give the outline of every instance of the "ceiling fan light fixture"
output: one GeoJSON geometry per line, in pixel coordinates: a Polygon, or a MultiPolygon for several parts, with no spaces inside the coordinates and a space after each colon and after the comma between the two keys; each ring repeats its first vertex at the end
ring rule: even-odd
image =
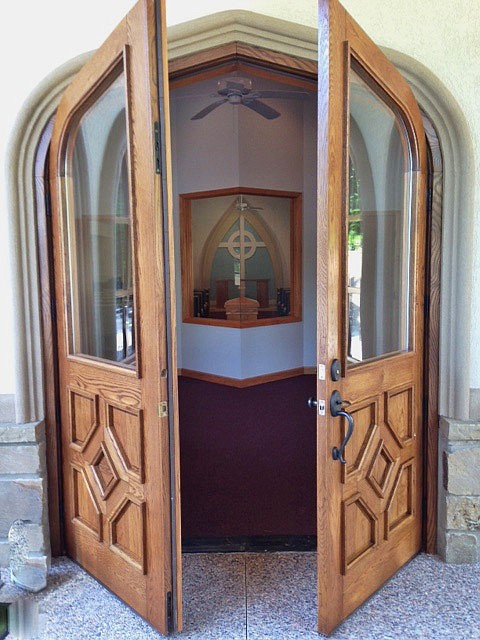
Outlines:
{"type": "Polygon", "coordinates": [[[260,99],[305,99],[309,95],[304,91],[276,90],[252,90],[252,79],[241,77],[230,77],[222,79],[217,82],[217,94],[212,95],[218,99],[203,109],[191,118],[191,120],[200,120],[223,104],[228,103],[235,106],[241,105],[258,114],[268,120],[273,120],[280,117],[281,113],[260,99]]]}

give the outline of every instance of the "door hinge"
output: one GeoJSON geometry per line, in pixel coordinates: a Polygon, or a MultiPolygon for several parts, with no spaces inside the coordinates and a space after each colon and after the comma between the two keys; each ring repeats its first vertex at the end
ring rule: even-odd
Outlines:
{"type": "Polygon", "coordinates": [[[163,401],[159,403],[158,408],[158,417],[160,418],[164,418],[168,417],[168,403],[165,401],[163,401]]]}
{"type": "Polygon", "coordinates": [[[159,123],[155,121],[154,126],[154,148],[155,168],[156,174],[161,174],[161,151],[160,134],[160,130],[159,123]]]}
{"type": "Polygon", "coordinates": [[[423,304],[424,319],[427,320],[429,319],[430,305],[430,298],[428,294],[425,294],[424,297],[424,306],[423,304]]]}
{"type": "Polygon", "coordinates": [[[45,206],[45,213],[46,217],[52,217],[51,199],[50,195],[46,193],[45,196],[44,200],[45,206]]]}
{"type": "Polygon", "coordinates": [[[167,592],[166,597],[166,607],[167,625],[167,629],[168,633],[172,633],[174,630],[174,626],[173,605],[172,592],[167,592]]]}
{"type": "Polygon", "coordinates": [[[50,301],[51,313],[51,317],[54,323],[57,319],[56,305],[56,302],[54,298],[52,297],[50,301]]]}
{"type": "Polygon", "coordinates": [[[422,421],[424,425],[427,423],[428,417],[428,404],[427,399],[423,399],[422,406],[422,421]]]}
{"type": "Polygon", "coordinates": [[[55,416],[56,424],[59,425],[61,424],[61,410],[60,406],[58,402],[56,402],[55,405],[55,416]]]}

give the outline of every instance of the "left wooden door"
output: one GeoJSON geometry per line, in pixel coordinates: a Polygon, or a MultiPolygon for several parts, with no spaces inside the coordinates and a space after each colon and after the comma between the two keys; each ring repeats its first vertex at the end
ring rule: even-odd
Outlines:
{"type": "MultiPolygon", "coordinates": [[[[168,138],[168,126],[158,118],[160,112],[168,117],[164,33],[157,33],[164,23],[164,8],[152,0],[140,0],[84,67],[64,94],[56,116],[51,149],[51,185],[54,207],[54,242],[60,379],[65,537],[68,554],[164,634],[181,626],[180,607],[175,607],[176,594],[180,593],[180,564],[177,560],[171,522],[179,522],[170,506],[175,476],[169,452],[176,447],[177,430],[168,420],[168,378],[174,376],[168,351],[175,339],[167,339],[168,284],[165,277],[166,235],[171,219],[163,203],[169,202],[169,159],[161,160],[159,135],[163,130],[168,138]]],[[[169,402],[171,414],[176,415],[175,398],[169,402]]]]}

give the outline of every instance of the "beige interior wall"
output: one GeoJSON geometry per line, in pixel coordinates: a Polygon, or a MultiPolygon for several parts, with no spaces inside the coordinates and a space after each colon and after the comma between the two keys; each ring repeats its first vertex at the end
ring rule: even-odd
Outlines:
{"type": "MultiPolygon", "coordinates": [[[[316,163],[311,161],[315,154],[316,131],[311,122],[316,118],[315,91],[301,99],[268,101],[282,116],[270,121],[247,109],[223,105],[203,119],[192,121],[190,117],[211,102],[216,89],[216,78],[172,90],[171,111],[173,173],[173,206],[176,235],[176,279],[177,309],[181,308],[180,238],[178,220],[179,194],[241,186],[252,188],[299,192],[305,200],[302,213],[304,236],[314,236],[316,208],[311,204],[316,192],[316,163]]],[[[303,249],[303,290],[304,312],[302,321],[247,330],[183,323],[177,314],[178,368],[242,379],[302,367],[315,366],[315,310],[311,303],[315,296],[315,243],[309,242],[303,249]],[[230,357],[225,358],[225,346],[230,357]]],[[[263,80],[253,74],[254,86],[259,89],[292,90],[289,85],[263,80]]],[[[268,211],[264,209],[265,220],[275,232],[281,246],[281,229],[269,220],[268,211]]]]}

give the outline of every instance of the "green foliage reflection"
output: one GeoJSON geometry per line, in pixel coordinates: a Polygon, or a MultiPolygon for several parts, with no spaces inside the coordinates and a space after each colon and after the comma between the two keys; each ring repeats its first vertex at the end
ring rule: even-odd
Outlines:
{"type": "Polygon", "coordinates": [[[363,240],[363,235],[361,229],[361,204],[359,191],[360,187],[359,180],[357,176],[355,168],[350,158],[349,163],[349,209],[348,232],[348,250],[351,251],[357,250],[362,248],[363,240]]]}

